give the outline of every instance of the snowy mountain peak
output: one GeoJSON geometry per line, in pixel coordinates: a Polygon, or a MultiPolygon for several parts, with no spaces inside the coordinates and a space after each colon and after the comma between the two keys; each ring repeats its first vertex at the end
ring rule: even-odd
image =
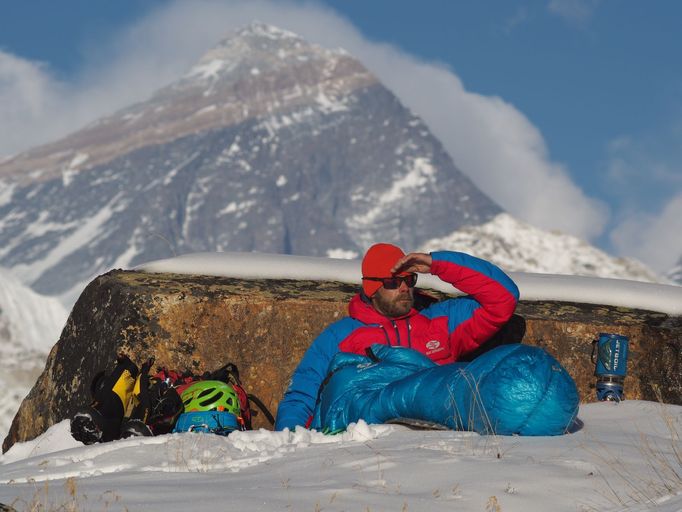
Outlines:
{"type": "Polygon", "coordinates": [[[236,32],[239,37],[254,37],[265,38],[277,41],[292,39],[300,41],[304,41],[299,35],[287,30],[256,20],[236,32]]]}
{"type": "MultiPolygon", "coordinates": [[[[0,176],[10,183],[24,184],[38,180],[44,181],[59,177],[67,185],[72,182],[74,174],[105,164],[123,153],[154,144],[162,144],[195,133],[228,125],[235,125],[264,116],[272,117],[284,112],[290,112],[300,106],[298,117],[311,113],[306,109],[312,102],[327,110],[346,110],[345,100],[356,91],[378,84],[377,80],[361,63],[344,52],[325,49],[307,42],[294,34],[263,23],[254,23],[228,37],[206,52],[184,76],[153,94],[149,99],[132,105],[103,118],[60,140],[22,153],[0,164],[0,176]]],[[[274,122],[285,123],[295,118],[289,116],[274,122]]]]}
{"type": "Polygon", "coordinates": [[[428,241],[422,246],[422,250],[428,251],[446,249],[463,251],[494,262],[508,271],[591,276],[626,279],[649,282],[668,282],[641,263],[632,259],[615,258],[576,237],[558,232],[548,232],[534,227],[503,212],[489,222],[479,226],[467,227],[456,231],[444,237],[428,241]]]}
{"type": "MultiPolygon", "coordinates": [[[[255,22],[229,35],[203,55],[197,64],[182,78],[192,80],[213,80],[231,75],[247,74],[258,75],[262,73],[268,73],[311,61],[325,60],[334,62],[341,58],[353,60],[344,52],[337,50],[331,50],[309,43],[296,34],[264,23],[255,22]]],[[[183,80],[173,85],[177,87],[182,86],[183,80]]]]}

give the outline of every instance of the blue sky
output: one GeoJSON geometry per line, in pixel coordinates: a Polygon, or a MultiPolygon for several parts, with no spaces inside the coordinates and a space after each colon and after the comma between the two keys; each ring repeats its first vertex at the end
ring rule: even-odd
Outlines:
{"type": "Polygon", "coordinates": [[[7,2],[0,18],[0,116],[0,156],[52,139],[145,95],[186,69],[207,49],[234,28],[255,18],[287,28],[323,45],[344,47],[363,61],[409,107],[422,116],[450,152],[457,165],[502,206],[516,216],[541,227],[575,233],[614,254],[637,257],[662,272],[670,268],[682,253],[682,40],[678,26],[682,16],[682,2],[623,0],[469,1],[425,0],[420,2],[340,0],[316,1],[123,0],[94,2],[89,0],[7,2]]]}

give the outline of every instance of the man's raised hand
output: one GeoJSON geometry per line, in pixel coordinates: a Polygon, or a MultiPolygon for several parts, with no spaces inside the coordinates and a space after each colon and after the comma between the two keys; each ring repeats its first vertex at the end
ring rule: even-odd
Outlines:
{"type": "Polygon", "coordinates": [[[409,253],[398,260],[391,270],[391,273],[396,274],[403,272],[414,273],[430,273],[431,270],[432,258],[430,254],[420,253],[409,253]]]}

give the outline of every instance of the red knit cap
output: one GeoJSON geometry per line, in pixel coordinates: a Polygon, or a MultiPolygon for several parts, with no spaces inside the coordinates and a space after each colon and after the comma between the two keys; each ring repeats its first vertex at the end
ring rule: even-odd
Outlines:
{"type": "MultiPolygon", "coordinates": [[[[393,277],[391,269],[397,261],[405,255],[403,251],[395,245],[383,243],[379,243],[370,247],[365,254],[362,263],[362,277],[368,277],[383,278],[393,277]]],[[[380,281],[363,280],[363,290],[367,296],[371,297],[382,285],[380,281]]],[[[404,272],[398,275],[407,275],[404,272]]]]}

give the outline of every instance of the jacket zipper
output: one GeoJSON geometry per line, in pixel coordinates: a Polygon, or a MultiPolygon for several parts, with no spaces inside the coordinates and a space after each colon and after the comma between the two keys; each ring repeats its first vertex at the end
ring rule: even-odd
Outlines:
{"type": "Polygon", "coordinates": [[[411,326],[409,317],[407,318],[406,319],[407,327],[408,347],[410,348],[412,347],[411,340],[411,326]]]}
{"type": "Polygon", "coordinates": [[[392,346],[392,345],[389,334],[388,333],[384,326],[381,324],[379,325],[383,332],[386,338],[388,346],[392,346]]]}
{"type": "Polygon", "coordinates": [[[396,333],[397,346],[402,346],[401,339],[398,326],[397,327],[397,322],[395,322],[392,320],[391,322],[393,326],[396,333]]]}

